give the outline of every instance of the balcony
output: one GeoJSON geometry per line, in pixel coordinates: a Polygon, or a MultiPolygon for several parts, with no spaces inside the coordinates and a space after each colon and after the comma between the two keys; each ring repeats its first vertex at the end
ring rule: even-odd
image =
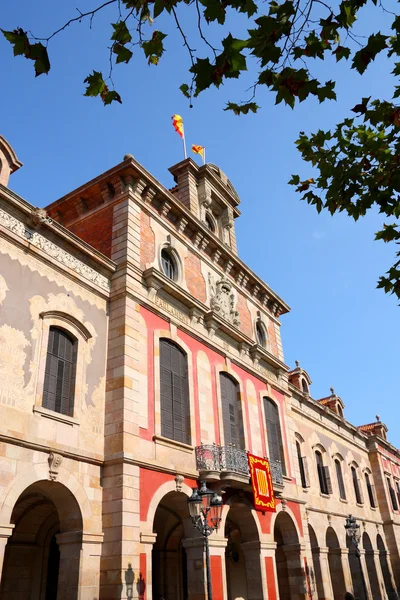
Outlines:
{"type": "MultiPolygon", "coordinates": [[[[209,480],[229,480],[237,483],[241,483],[245,484],[249,482],[249,472],[247,452],[232,445],[226,446],[220,446],[215,444],[207,445],[203,445],[195,447],[196,467],[200,474],[200,477],[209,480]]],[[[271,461],[270,464],[273,484],[279,488],[283,488],[283,478],[282,467],[280,461],[271,461]]]]}

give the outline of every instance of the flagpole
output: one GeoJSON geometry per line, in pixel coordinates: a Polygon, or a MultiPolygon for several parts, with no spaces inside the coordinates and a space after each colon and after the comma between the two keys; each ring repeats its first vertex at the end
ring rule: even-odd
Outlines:
{"type": "Polygon", "coordinates": [[[183,142],[184,155],[184,159],[187,159],[187,155],[186,144],[184,130],[183,128],[183,134],[182,138],[183,142]]]}
{"type": "Polygon", "coordinates": [[[204,146],[203,151],[203,165],[207,164],[206,163],[206,149],[204,146]]]}

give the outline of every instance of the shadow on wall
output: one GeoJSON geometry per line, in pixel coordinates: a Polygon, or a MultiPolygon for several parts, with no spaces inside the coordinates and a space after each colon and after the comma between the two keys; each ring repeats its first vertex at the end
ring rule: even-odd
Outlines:
{"type": "MultiPolygon", "coordinates": [[[[128,567],[125,572],[125,579],[127,599],[130,600],[133,598],[133,592],[135,581],[135,574],[132,568],[131,563],[128,563],[128,567]]],[[[145,581],[141,572],[137,581],[136,582],[136,587],[139,599],[143,600],[146,587],[145,581]]]]}

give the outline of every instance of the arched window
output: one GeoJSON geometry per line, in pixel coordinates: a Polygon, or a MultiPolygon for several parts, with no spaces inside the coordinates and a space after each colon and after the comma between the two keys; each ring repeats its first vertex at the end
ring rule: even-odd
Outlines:
{"type": "Polygon", "coordinates": [[[277,406],[270,398],[264,398],[264,406],[268,441],[269,455],[270,461],[278,461],[281,463],[283,475],[286,471],[284,455],[283,443],[280,424],[279,411],[277,406]]]}
{"type": "Polygon", "coordinates": [[[367,490],[368,495],[370,504],[371,507],[374,508],[378,505],[376,503],[374,485],[371,484],[369,475],[366,471],[365,474],[365,478],[367,490]]]}
{"type": "Polygon", "coordinates": [[[329,471],[329,466],[324,466],[322,454],[318,449],[315,453],[317,469],[318,477],[320,488],[320,493],[327,495],[332,494],[332,489],[329,471]]]}
{"type": "Polygon", "coordinates": [[[302,455],[300,443],[299,441],[296,441],[296,448],[299,467],[301,482],[302,487],[305,488],[309,487],[309,481],[307,463],[306,457],[302,455]]]}
{"type": "Polygon", "coordinates": [[[160,339],[160,391],[161,413],[161,435],[169,439],[188,444],[191,443],[190,410],[189,399],[187,357],[176,345],[168,340],[160,339]]]}
{"type": "Polygon", "coordinates": [[[339,497],[344,500],[346,500],[346,495],[343,476],[342,471],[341,463],[339,459],[335,459],[335,466],[338,485],[339,491],[339,497]]]}
{"type": "Polygon", "coordinates": [[[164,248],[161,252],[161,258],[162,268],[166,276],[171,280],[176,281],[178,273],[177,265],[175,260],[169,251],[164,248]]]}
{"type": "Polygon", "coordinates": [[[245,450],[245,442],[242,415],[239,409],[239,385],[230,376],[225,373],[220,373],[220,381],[221,397],[223,421],[224,437],[225,445],[231,444],[241,449],[245,450]]]}
{"type": "Polygon", "coordinates": [[[77,351],[78,343],[76,339],[61,328],[54,327],[50,327],[45,370],[45,375],[42,404],[43,407],[61,414],[73,416],[77,351]]]}
{"type": "Polygon", "coordinates": [[[338,403],[337,405],[337,409],[339,416],[343,418],[344,417],[342,408],[338,403]]]}
{"type": "Polygon", "coordinates": [[[357,471],[355,467],[353,466],[352,465],[351,470],[353,483],[356,500],[357,504],[362,504],[363,502],[362,496],[361,493],[360,483],[357,475],[357,471]]]}
{"type": "Polygon", "coordinates": [[[302,379],[302,390],[305,394],[309,394],[309,389],[307,381],[303,378],[302,379]]]}
{"type": "Polygon", "coordinates": [[[266,346],[266,336],[264,328],[260,321],[256,321],[256,327],[255,325],[257,342],[261,347],[265,348],[266,346]]]}
{"type": "Polygon", "coordinates": [[[387,477],[387,483],[389,492],[391,499],[392,507],[394,511],[397,511],[399,508],[396,496],[396,494],[393,487],[392,486],[390,477],[387,477]]]}
{"type": "Polygon", "coordinates": [[[215,232],[215,224],[213,218],[209,215],[211,214],[206,213],[205,218],[205,224],[208,229],[212,232],[215,232]]]}

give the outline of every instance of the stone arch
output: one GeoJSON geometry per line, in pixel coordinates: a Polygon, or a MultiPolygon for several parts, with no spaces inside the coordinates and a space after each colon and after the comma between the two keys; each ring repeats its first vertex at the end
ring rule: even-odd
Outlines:
{"type": "Polygon", "coordinates": [[[302,537],[297,519],[290,507],[286,505],[284,508],[281,503],[276,505],[276,513],[272,513],[271,526],[271,531],[273,531],[278,517],[281,513],[286,513],[290,518],[296,531],[297,538],[298,542],[302,537]]]}
{"type": "Polygon", "coordinates": [[[376,567],[375,562],[374,552],[370,537],[367,532],[364,532],[362,536],[362,546],[365,552],[365,559],[370,587],[373,599],[376,600],[382,600],[381,588],[376,567]]]}
{"type": "Polygon", "coordinates": [[[190,600],[195,594],[195,590],[204,587],[204,574],[203,570],[196,569],[196,561],[203,561],[204,539],[198,531],[194,529],[190,517],[187,499],[189,490],[177,491],[176,486],[170,487],[167,483],[160,487],[152,500],[154,505],[157,501],[155,512],[152,511],[152,519],[151,523],[154,539],[152,550],[152,575],[151,582],[147,580],[147,590],[148,596],[157,599],[162,597],[166,600],[190,600]]]}
{"type": "Polygon", "coordinates": [[[312,579],[315,583],[315,585],[317,592],[318,598],[325,598],[324,590],[322,578],[322,574],[320,556],[320,547],[315,530],[309,523],[308,525],[308,529],[311,551],[312,555],[313,569],[314,573],[312,579]]]}
{"type": "Polygon", "coordinates": [[[304,598],[305,580],[305,575],[301,559],[301,552],[300,539],[296,522],[292,517],[287,510],[282,510],[276,514],[273,528],[276,547],[275,556],[279,595],[280,600],[299,600],[304,598]]]}
{"type": "MultiPolygon", "coordinates": [[[[24,591],[31,600],[38,600],[45,597],[65,600],[78,597],[81,571],[85,568],[81,563],[82,547],[84,537],[82,512],[78,500],[68,487],[58,481],[42,479],[29,483],[25,477],[25,483],[11,510],[10,521],[13,531],[6,545],[0,595],[1,600],[16,600],[20,598],[20,591],[24,591]]],[[[98,594],[98,576],[88,572],[96,584],[88,593],[98,594]]]]}
{"type": "MultiPolygon", "coordinates": [[[[49,481],[49,467],[48,463],[37,463],[24,471],[7,486],[0,501],[0,511],[2,515],[3,523],[10,523],[13,509],[18,499],[25,490],[32,484],[49,481]]],[[[87,495],[84,489],[74,475],[62,467],[59,467],[56,482],[65,486],[75,499],[79,507],[82,517],[83,529],[87,532],[92,532],[101,533],[102,530],[101,519],[93,520],[91,506],[87,495]]]]}
{"type": "Polygon", "coordinates": [[[345,577],[344,576],[342,561],[342,552],[338,536],[332,526],[328,526],[326,533],[326,546],[328,549],[328,561],[334,600],[342,600],[346,591],[345,577]]]}
{"type": "MultiPolygon", "coordinates": [[[[155,513],[159,504],[164,496],[171,492],[176,492],[176,483],[173,479],[161,485],[154,494],[150,501],[147,513],[146,520],[147,524],[152,528],[154,520],[155,513]]],[[[191,496],[193,490],[187,484],[183,483],[182,486],[181,491],[187,498],[191,496]]]]}
{"type": "Polygon", "coordinates": [[[225,508],[221,533],[224,533],[226,541],[225,560],[227,594],[228,600],[235,600],[239,598],[249,600],[262,600],[264,596],[260,549],[260,526],[254,510],[247,499],[237,494],[230,497],[225,508]]]}

